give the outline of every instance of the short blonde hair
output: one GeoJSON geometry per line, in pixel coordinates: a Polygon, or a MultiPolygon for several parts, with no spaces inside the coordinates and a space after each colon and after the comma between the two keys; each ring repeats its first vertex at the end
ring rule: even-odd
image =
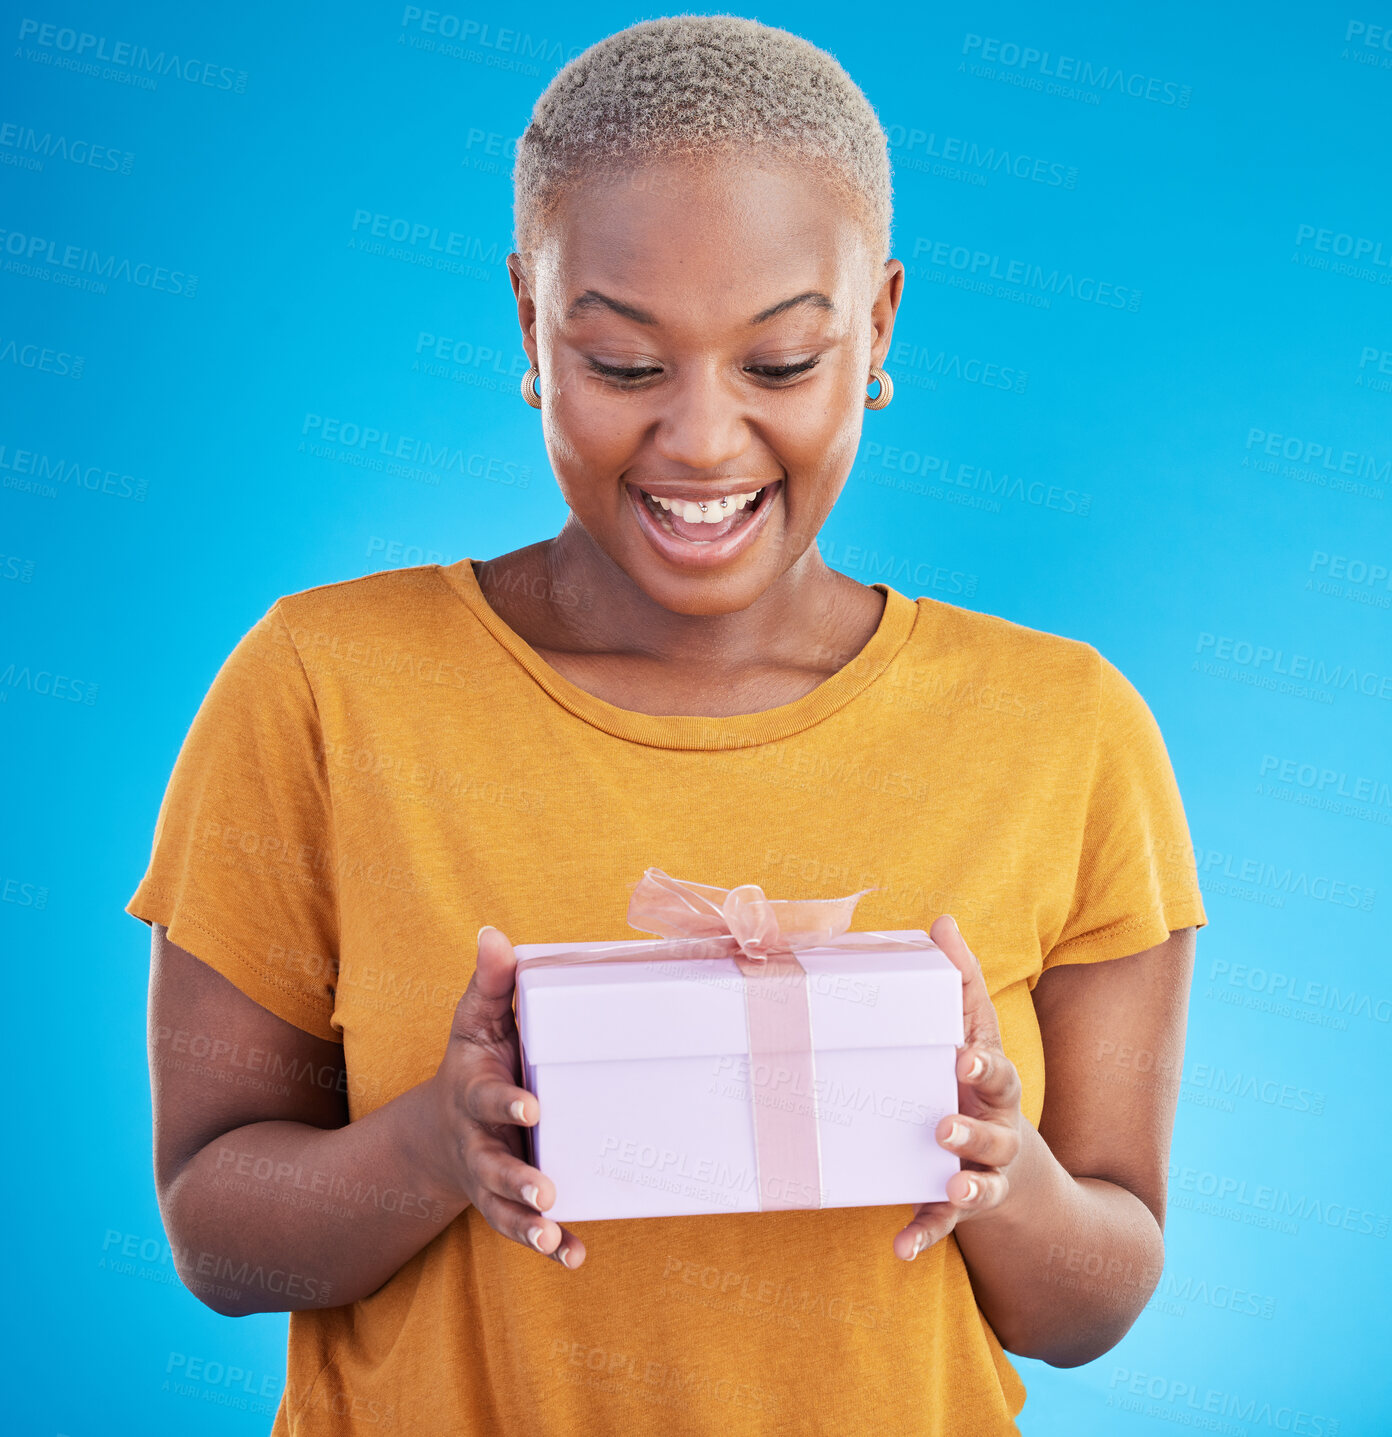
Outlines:
{"type": "Polygon", "coordinates": [[[529,265],[545,221],[570,180],[591,170],[618,169],[679,156],[705,160],[723,150],[746,152],[754,146],[772,146],[815,167],[858,207],[878,262],[890,257],[893,182],[885,133],[868,99],[834,56],[788,31],[732,15],[678,15],[640,22],[602,39],[566,64],[545,88],[517,145],[514,173],[514,247],[529,265]]]}

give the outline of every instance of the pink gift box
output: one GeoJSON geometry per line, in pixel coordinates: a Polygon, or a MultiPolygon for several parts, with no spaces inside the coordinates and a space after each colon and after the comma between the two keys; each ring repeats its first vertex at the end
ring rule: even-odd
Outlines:
{"type": "MultiPolygon", "coordinates": [[[[821,1190],[785,1194],[779,1206],[805,1209],[910,1204],[946,1199],[945,1183],[961,1161],[938,1143],[934,1131],[944,1115],[959,1110],[955,1056],[964,1039],[961,972],[921,930],[882,930],[883,936],[923,945],[896,951],[868,951],[828,944],[800,949],[796,956],[805,970],[814,1064],[811,1091],[789,1078],[776,1053],[751,1066],[745,990],[748,979],[733,957],[581,962],[569,966],[518,967],[516,1004],[525,1086],[540,1099],[541,1121],[529,1131],[532,1163],[554,1181],[558,1199],[545,1215],[559,1222],[760,1211],[771,1204],[761,1201],[753,1104],[797,1105],[815,1117],[821,1190]]],[[[661,940],[627,942],[517,945],[517,959],[596,950],[658,948],[661,940]]]]}

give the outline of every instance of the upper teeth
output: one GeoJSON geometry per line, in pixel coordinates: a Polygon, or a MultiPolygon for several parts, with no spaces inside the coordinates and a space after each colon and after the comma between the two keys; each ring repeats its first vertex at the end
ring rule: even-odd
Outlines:
{"type": "Polygon", "coordinates": [[[671,512],[689,523],[717,523],[753,502],[761,492],[762,488],[748,493],[726,496],[718,500],[690,500],[682,498],[671,499],[642,492],[664,510],[671,512]]]}

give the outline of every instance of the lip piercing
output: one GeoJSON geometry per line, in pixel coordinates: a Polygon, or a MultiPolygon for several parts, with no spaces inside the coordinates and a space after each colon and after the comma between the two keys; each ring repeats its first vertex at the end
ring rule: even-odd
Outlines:
{"type": "Polygon", "coordinates": [[[703,513],[707,511],[708,505],[704,502],[700,502],[698,506],[703,513]]]}

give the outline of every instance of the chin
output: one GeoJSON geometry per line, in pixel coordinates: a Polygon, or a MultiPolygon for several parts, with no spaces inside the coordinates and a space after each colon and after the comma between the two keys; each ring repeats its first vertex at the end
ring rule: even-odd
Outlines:
{"type": "Polygon", "coordinates": [[[776,575],[761,581],[748,575],[737,579],[732,576],[713,576],[703,581],[680,580],[670,585],[646,583],[641,575],[630,573],[630,577],[654,603],[672,613],[691,617],[714,616],[743,612],[752,606],[771,587],[776,575]]]}

